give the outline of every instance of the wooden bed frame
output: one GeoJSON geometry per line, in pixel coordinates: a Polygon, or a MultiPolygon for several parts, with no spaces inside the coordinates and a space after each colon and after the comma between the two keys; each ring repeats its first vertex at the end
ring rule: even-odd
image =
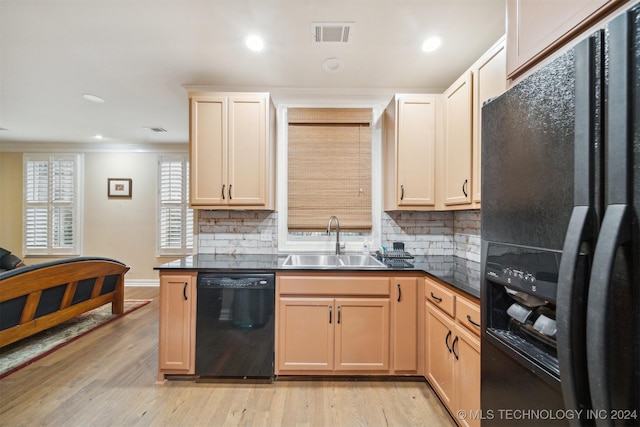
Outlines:
{"type": "Polygon", "coordinates": [[[11,270],[0,274],[0,348],[70,319],[80,314],[108,303],[112,303],[112,314],[122,314],[124,309],[124,275],[130,268],[114,259],[90,257],[79,257],[43,263],[11,270]]]}

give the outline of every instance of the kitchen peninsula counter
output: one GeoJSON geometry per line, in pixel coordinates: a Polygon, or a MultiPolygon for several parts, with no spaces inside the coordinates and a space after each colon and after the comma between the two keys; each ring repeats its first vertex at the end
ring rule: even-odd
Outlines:
{"type": "Polygon", "coordinates": [[[348,273],[356,271],[365,271],[370,273],[399,271],[420,272],[432,276],[466,294],[476,298],[480,298],[480,263],[456,256],[416,256],[411,261],[412,267],[393,266],[389,267],[359,269],[355,268],[317,269],[282,267],[287,255],[251,254],[224,255],[198,254],[156,266],[155,270],[165,271],[230,272],[242,273],[257,272],[290,272],[294,271],[341,272],[348,273]]]}

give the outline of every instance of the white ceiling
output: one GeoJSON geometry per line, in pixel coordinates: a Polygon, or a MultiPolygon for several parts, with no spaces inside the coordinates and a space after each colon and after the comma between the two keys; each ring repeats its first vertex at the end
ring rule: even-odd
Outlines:
{"type": "Polygon", "coordinates": [[[441,92],[450,84],[504,33],[505,0],[0,0],[0,128],[0,142],[77,143],[97,143],[92,135],[103,134],[102,144],[185,143],[188,139],[188,98],[185,86],[209,86],[222,90],[250,90],[269,91],[282,99],[293,94],[368,96],[373,94],[391,97],[394,92],[441,92]],[[311,22],[354,22],[352,43],[312,45],[311,22]],[[265,40],[265,49],[258,53],[248,51],[243,42],[248,33],[260,34],[265,40]],[[421,42],[432,34],[443,38],[441,50],[428,54],[420,50],[421,42]],[[322,70],[322,61],[333,57],[342,60],[342,69],[333,73],[322,70]],[[91,103],[81,96],[86,93],[100,96],[107,101],[103,104],[91,103]],[[167,133],[153,133],[144,127],[162,126],[167,133]]]}

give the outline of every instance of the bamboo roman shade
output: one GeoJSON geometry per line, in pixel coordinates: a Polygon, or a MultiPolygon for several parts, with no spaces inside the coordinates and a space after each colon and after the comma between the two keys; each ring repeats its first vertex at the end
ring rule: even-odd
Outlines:
{"type": "Polygon", "coordinates": [[[292,231],[326,231],[328,217],[335,215],[339,218],[341,231],[370,231],[372,226],[371,213],[371,131],[372,109],[293,108],[288,110],[288,228],[292,231]]]}

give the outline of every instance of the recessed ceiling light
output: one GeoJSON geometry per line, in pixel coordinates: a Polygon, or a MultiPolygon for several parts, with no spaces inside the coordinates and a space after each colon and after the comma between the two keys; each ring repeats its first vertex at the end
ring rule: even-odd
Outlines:
{"type": "Polygon", "coordinates": [[[436,50],[440,47],[442,43],[442,39],[438,37],[430,37],[425,40],[422,45],[422,50],[425,52],[432,52],[436,50]]]}
{"type": "Polygon", "coordinates": [[[83,98],[89,101],[97,103],[105,103],[105,99],[102,98],[98,96],[91,94],[83,94],[83,98]]]}
{"type": "Polygon", "coordinates": [[[341,69],[342,65],[342,61],[337,58],[328,58],[322,63],[322,67],[324,71],[331,72],[337,72],[341,69]]]}
{"type": "Polygon", "coordinates": [[[259,51],[263,50],[264,46],[264,42],[261,37],[260,37],[256,35],[250,35],[246,37],[245,41],[246,45],[250,50],[258,52],[259,51]]]}
{"type": "Polygon", "coordinates": [[[92,137],[95,139],[103,139],[103,136],[99,134],[97,134],[92,137]]]}

